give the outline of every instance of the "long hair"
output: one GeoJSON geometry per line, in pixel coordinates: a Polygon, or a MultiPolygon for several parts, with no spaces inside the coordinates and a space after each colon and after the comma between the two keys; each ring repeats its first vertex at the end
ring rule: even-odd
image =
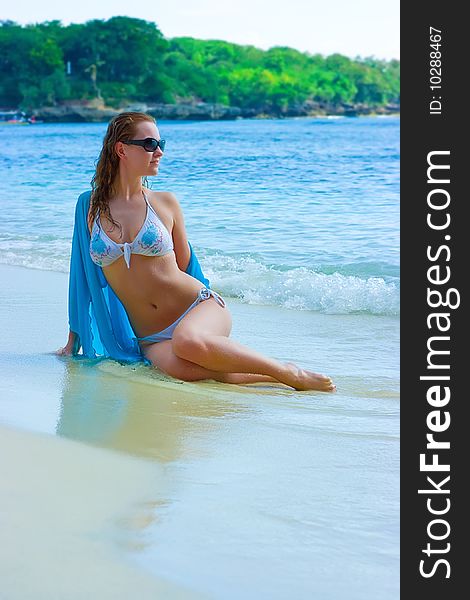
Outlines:
{"type": "MultiPolygon", "coordinates": [[[[117,115],[110,121],[103,141],[103,145],[98,158],[95,172],[91,181],[92,190],[88,220],[90,228],[99,212],[104,214],[114,226],[118,226],[122,234],[122,226],[112,218],[109,208],[109,200],[115,190],[114,188],[119,169],[119,158],[115,149],[115,143],[132,138],[135,134],[136,126],[139,122],[146,121],[156,123],[155,119],[151,116],[141,112],[124,112],[117,115]]],[[[142,177],[142,183],[147,187],[147,177],[142,177]]]]}

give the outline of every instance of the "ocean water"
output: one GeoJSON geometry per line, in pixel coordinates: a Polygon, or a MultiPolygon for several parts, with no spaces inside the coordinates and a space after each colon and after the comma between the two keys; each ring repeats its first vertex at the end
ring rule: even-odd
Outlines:
{"type": "MultiPolygon", "coordinates": [[[[0,246],[0,276],[6,285],[0,287],[0,423],[123,453],[155,466],[155,482],[135,492],[144,499],[118,521],[75,533],[82,543],[107,537],[137,567],[214,599],[295,600],[394,600],[399,597],[399,319],[398,168],[399,118],[303,119],[194,123],[160,122],[161,135],[167,139],[167,153],[152,188],[174,191],[183,206],[188,235],[214,288],[225,296],[233,317],[232,337],[263,353],[330,374],[339,388],[336,395],[300,392],[266,386],[228,386],[212,382],[170,383],[145,366],[61,359],[49,353],[65,342],[67,330],[67,276],[75,198],[88,187],[105,128],[104,124],[44,125],[0,130],[8,156],[2,156],[0,246]]],[[[49,572],[60,570],[65,579],[66,568],[51,562],[49,572]]],[[[80,594],[68,589],[70,599],[81,600],[80,594]]],[[[77,553],[77,566],[86,563],[77,553]]]]}
{"type": "MultiPolygon", "coordinates": [[[[329,119],[244,120],[231,122],[159,122],[160,135],[168,141],[158,177],[151,180],[151,188],[175,192],[183,208],[189,237],[215,290],[248,303],[284,306],[291,309],[339,314],[362,313],[393,316],[399,314],[399,118],[329,119]]],[[[1,263],[64,272],[68,272],[75,201],[79,193],[88,189],[106,126],[102,124],[40,124],[29,127],[1,129],[2,143],[0,193],[3,217],[0,223],[0,259],[1,263]]]]}

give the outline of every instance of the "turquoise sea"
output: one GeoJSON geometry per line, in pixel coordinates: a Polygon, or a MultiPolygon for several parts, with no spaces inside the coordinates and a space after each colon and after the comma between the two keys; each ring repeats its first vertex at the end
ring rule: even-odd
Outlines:
{"type": "Polygon", "coordinates": [[[157,474],[149,489],[142,487],[142,502],[111,524],[79,533],[87,540],[106,538],[114,549],[145,574],[163,578],[204,597],[228,600],[248,599],[395,600],[399,594],[399,226],[399,117],[240,120],[227,122],[158,122],[167,146],[158,177],[149,182],[153,189],[174,191],[183,208],[188,236],[213,287],[226,298],[234,319],[232,337],[264,353],[331,375],[339,389],[335,395],[308,393],[258,386],[230,386],[208,382],[174,384],[152,373],[148,367],[60,359],[50,353],[67,341],[67,281],[75,201],[88,188],[106,124],[46,124],[1,128],[0,228],[1,322],[0,359],[0,424],[79,443],[84,447],[133,457],[157,474]]]}
{"type": "MultiPolygon", "coordinates": [[[[213,285],[224,294],[252,303],[340,314],[398,315],[399,309],[399,120],[395,118],[367,118],[359,119],[312,119],[252,120],[229,122],[159,122],[160,133],[168,142],[158,178],[151,182],[152,188],[174,191],[183,206],[188,234],[213,285]]],[[[75,202],[78,194],[88,188],[104,132],[104,124],[61,124],[3,129],[0,192],[4,216],[0,225],[0,261],[5,264],[67,272],[75,202]]]]}

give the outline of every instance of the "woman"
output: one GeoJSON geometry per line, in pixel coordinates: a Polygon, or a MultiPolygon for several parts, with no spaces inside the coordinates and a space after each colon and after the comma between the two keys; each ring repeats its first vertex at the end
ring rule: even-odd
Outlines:
{"type": "MultiPolygon", "coordinates": [[[[77,232],[78,204],[75,224],[69,292],[69,316],[74,310],[73,304],[83,304],[75,289],[81,285],[88,287],[84,296],[97,305],[96,294],[101,294],[99,302],[111,309],[121,302],[128,318],[142,357],[150,364],[171,376],[186,381],[212,379],[227,383],[280,382],[299,390],[335,391],[331,378],[265,356],[229,339],[232,325],[231,315],[222,297],[209,288],[187,238],[182,210],[173,193],[152,191],[143,185],[146,177],[157,175],[165,144],[161,137],[154,118],[143,113],[127,112],[116,116],[108,126],[92,184],[91,199],[88,204],[86,236],[77,232]],[[88,243],[89,257],[82,256],[80,265],[76,266],[79,245],[85,248],[83,239],[88,243]],[[102,288],[111,288],[104,302],[102,288]],[[103,274],[105,279],[98,284],[98,280],[103,274]]],[[[81,317],[69,317],[70,332],[67,345],[56,352],[62,355],[75,354],[83,343],[90,318],[88,310],[83,311],[81,317]]],[[[112,325],[107,333],[103,333],[107,316],[95,306],[96,329],[87,336],[91,339],[99,332],[103,340],[108,335],[116,335],[116,325],[112,325]]]]}

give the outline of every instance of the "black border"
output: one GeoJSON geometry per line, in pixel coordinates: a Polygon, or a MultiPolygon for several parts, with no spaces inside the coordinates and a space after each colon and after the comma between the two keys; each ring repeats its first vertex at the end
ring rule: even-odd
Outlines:
{"type": "Polygon", "coordinates": [[[467,434],[465,411],[470,396],[464,387],[467,355],[466,338],[470,328],[465,322],[467,287],[465,268],[468,254],[466,242],[468,192],[463,182],[470,171],[470,153],[464,148],[468,119],[467,99],[468,75],[465,40],[469,37],[462,10],[456,3],[431,1],[425,3],[401,5],[401,337],[401,597],[405,599],[461,598],[467,595],[465,583],[466,571],[465,525],[462,508],[467,502],[465,494],[466,473],[465,462],[470,453],[465,444],[466,437],[470,441],[470,430],[467,434]],[[450,383],[451,399],[445,410],[450,411],[451,423],[449,428],[439,439],[450,441],[450,450],[440,452],[440,462],[450,461],[450,473],[435,473],[437,482],[449,474],[451,508],[445,516],[451,528],[449,537],[440,544],[450,543],[449,553],[433,556],[448,559],[450,566],[450,577],[446,579],[447,568],[441,564],[431,578],[423,578],[419,571],[420,560],[427,559],[427,569],[433,562],[422,551],[429,540],[426,529],[432,517],[426,507],[427,496],[418,494],[418,489],[426,488],[426,476],[433,474],[419,472],[419,455],[426,451],[427,415],[432,409],[426,399],[426,392],[431,383],[420,380],[420,376],[427,374],[427,341],[431,334],[425,320],[432,310],[427,304],[427,270],[431,264],[426,255],[428,244],[435,248],[444,243],[444,232],[452,237],[448,242],[451,252],[450,261],[440,260],[441,266],[449,265],[452,277],[448,286],[459,290],[461,303],[457,309],[448,309],[451,321],[450,335],[450,355],[443,360],[450,365],[450,383]],[[445,186],[451,196],[451,224],[445,232],[431,231],[426,222],[428,212],[427,199],[430,187],[427,181],[427,152],[450,149],[450,184],[445,186]],[[430,26],[442,30],[442,93],[432,92],[430,88],[430,47],[429,30],[430,26]],[[430,114],[429,105],[433,94],[442,96],[442,114],[430,114]]]}

